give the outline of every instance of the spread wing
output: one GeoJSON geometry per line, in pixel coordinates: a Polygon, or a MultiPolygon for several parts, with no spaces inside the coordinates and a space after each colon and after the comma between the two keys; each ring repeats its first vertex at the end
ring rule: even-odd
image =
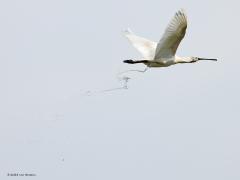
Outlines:
{"type": "Polygon", "coordinates": [[[153,60],[155,53],[157,45],[157,43],[136,35],[129,29],[125,31],[124,30],[124,34],[130,42],[142,55],[146,60],[153,60]]]}
{"type": "Polygon", "coordinates": [[[183,9],[180,9],[175,15],[170,22],[165,31],[157,46],[156,52],[155,55],[154,60],[157,60],[163,58],[170,58],[174,56],[181,41],[184,37],[186,32],[187,26],[187,17],[183,9]]]}

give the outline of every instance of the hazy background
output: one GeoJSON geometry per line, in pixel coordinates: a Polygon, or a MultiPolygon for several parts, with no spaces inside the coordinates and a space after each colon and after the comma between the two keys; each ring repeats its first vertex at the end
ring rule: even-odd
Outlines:
{"type": "Polygon", "coordinates": [[[120,180],[214,180],[240,180],[240,108],[239,95],[240,89],[239,78],[240,74],[239,43],[240,22],[239,1],[227,0],[178,1],[134,0],[111,1],[107,0],[96,1],[90,0],[43,0],[39,1],[25,0],[0,1],[0,74],[1,80],[0,125],[0,179],[7,179],[7,173],[33,173],[38,175],[32,179],[45,179],[120,180]],[[167,68],[152,69],[144,74],[132,74],[128,90],[113,91],[108,93],[96,93],[88,97],[84,93],[89,90],[93,92],[121,86],[116,79],[116,74],[119,70],[137,67],[142,70],[144,66],[124,65],[121,60],[131,58],[140,58],[139,54],[131,46],[121,33],[128,26],[137,34],[158,42],[172,16],[179,8],[184,8],[188,15],[189,24],[186,36],[178,50],[178,55],[218,58],[219,62],[204,62],[178,65],[167,68]]]}

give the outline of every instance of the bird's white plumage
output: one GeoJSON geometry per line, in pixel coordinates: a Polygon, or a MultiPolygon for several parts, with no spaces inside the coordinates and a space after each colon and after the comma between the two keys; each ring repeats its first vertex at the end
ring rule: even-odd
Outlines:
{"type": "Polygon", "coordinates": [[[158,43],[153,42],[144,38],[137,36],[129,30],[125,31],[125,35],[136,49],[143,55],[144,59],[135,61],[131,59],[129,60],[125,60],[122,62],[131,64],[142,63],[149,67],[167,67],[175,64],[182,63],[191,63],[196,62],[202,60],[208,60],[217,61],[217,59],[213,59],[193,57],[192,56],[188,57],[180,57],[176,56],[176,52],[179,45],[185,35],[187,27],[187,18],[186,14],[182,8],[181,10],[177,11],[167,27],[162,37],[158,43]]]}
{"type": "Polygon", "coordinates": [[[176,51],[182,39],[184,38],[187,26],[187,17],[183,9],[180,9],[175,15],[170,22],[165,31],[157,46],[155,54],[154,60],[159,60],[164,59],[171,58],[174,56],[175,56],[176,51]]]}
{"type": "Polygon", "coordinates": [[[145,59],[153,59],[155,55],[155,51],[157,46],[157,43],[149,40],[145,38],[141,37],[140,37],[136,35],[129,29],[128,28],[125,32],[124,30],[124,34],[131,43],[142,55],[145,59]]]}

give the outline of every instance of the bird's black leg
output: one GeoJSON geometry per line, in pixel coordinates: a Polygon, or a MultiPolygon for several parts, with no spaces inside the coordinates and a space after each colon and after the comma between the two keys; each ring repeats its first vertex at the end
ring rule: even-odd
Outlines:
{"type": "Polygon", "coordinates": [[[125,60],[122,62],[130,64],[142,63],[146,63],[149,61],[147,60],[137,60],[135,61],[131,59],[127,60],[125,60]]]}

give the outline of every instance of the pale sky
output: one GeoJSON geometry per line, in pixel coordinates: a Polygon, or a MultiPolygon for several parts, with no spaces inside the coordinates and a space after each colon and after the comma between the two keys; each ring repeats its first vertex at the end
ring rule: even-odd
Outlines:
{"type": "Polygon", "coordinates": [[[43,0],[39,1],[23,0],[0,1],[0,52],[1,64],[0,69],[2,86],[1,90],[0,163],[0,180],[8,179],[7,173],[34,173],[35,177],[24,177],[38,180],[46,179],[117,180],[214,180],[240,180],[240,115],[239,82],[240,72],[239,48],[240,16],[239,9],[240,3],[236,0],[204,0],[200,1],[180,0],[157,1],[153,0],[89,1],[65,0],[43,0]],[[188,17],[188,26],[187,33],[177,52],[181,56],[195,56],[213,58],[219,58],[218,62],[202,62],[176,65],[166,68],[151,69],[145,73],[132,73],[129,89],[100,93],[98,91],[121,86],[116,78],[118,71],[126,69],[144,69],[143,65],[136,66],[123,64],[121,60],[141,57],[123,36],[122,31],[129,27],[137,34],[155,41],[159,40],[172,16],[179,8],[184,8],[188,17]],[[86,91],[97,92],[88,97],[86,91]]]}

